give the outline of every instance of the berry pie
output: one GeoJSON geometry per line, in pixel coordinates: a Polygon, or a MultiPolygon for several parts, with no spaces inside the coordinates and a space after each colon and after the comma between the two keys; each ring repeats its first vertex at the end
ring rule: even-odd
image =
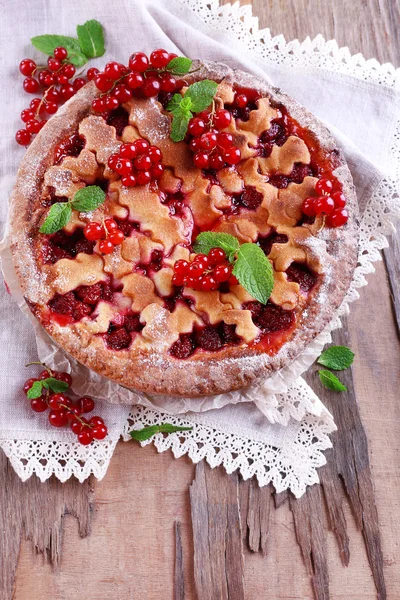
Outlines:
{"type": "Polygon", "coordinates": [[[349,169],[327,130],[305,109],[263,80],[219,63],[193,61],[190,70],[178,78],[167,67],[177,57],[159,49],[148,58],[140,52],[132,56],[128,66],[113,62],[81,89],[53,116],[37,135],[22,162],[11,200],[11,248],[16,271],[28,306],[52,338],[73,357],[96,372],[124,386],[149,393],[196,396],[226,392],[265,378],[292,361],[332,318],[349,287],[357,259],[358,229],[357,201],[349,169]]]}

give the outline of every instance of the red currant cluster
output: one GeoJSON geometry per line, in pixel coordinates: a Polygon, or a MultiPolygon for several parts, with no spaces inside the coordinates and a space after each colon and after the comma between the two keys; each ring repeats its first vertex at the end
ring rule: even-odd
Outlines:
{"type": "MultiPolygon", "coordinates": [[[[38,397],[31,399],[30,404],[33,411],[38,412],[43,412],[49,409],[48,419],[51,425],[55,427],[60,427],[69,426],[73,432],[77,435],[78,441],[83,445],[89,445],[94,439],[101,440],[107,436],[107,428],[102,418],[98,416],[92,416],[89,420],[81,415],[92,412],[95,406],[93,399],[86,396],[82,397],[75,402],[68,396],[64,393],[54,393],[49,389],[42,387],[43,394],[38,397]]],[[[40,374],[38,378],[31,378],[26,381],[23,387],[24,392],[27,396],[29,391],[36,382],[52,378],[66,383],[69,387],[72,383],[72,379],[69,373],[53,371],[47,367],[40,374]]]]}
{"type": "Polygon", "coordinates": [[[333,184],[331,180],[326,178],[321,178],[317,183],[315,189],[320,196],[307,198],[304,202],[302,208],[303,213],[310,217],[314,217],[318,215],[326,215],[326,225],[330,227],[339,227],[345,225],[348,220],[349,214],[345,207],[346,203],[346,198],[341,191],[333,192],[333,184]]]}
{"type": "Polygon", "coordinates": [[[104,94],[93,101],[92,106],[93,112],[102,113],[116,109],[121,104],[125,103],[133,96],[155,97],[161,92],[171,93],[179,90],[184,86],[184,81],[177,79],[165,69],[169,62],[177,56],[162,49],[157,49],[151,53],[150,58],[142,52],[136,52],[130,56],[128,67],[115,61],[107,63],[103,72],[97,71],[93,77],[88,75],[89,79],[93,79],[97,88],[104,94]]]}
{"type": "Polygon", "coordinates": [[[122,244],[125,238],[124,233],[120,230],[116,221],[112,217],[104,220],[103,224],[96,222],[89,222],[84,228],[83,233],[87,240],[92,241],[99,241],[98,249],[103,254],[109,254],[113,251],[115,246],[122,244]]]}
{"type": "Polygon", "coordinates": [[[63,47],[56,47],[52,56],[48,58],[47,67],[38,65],[32,60],[27,58],[21,61],[19,67],[20,73],[26,76],[23,83],[23,87],[26,92],[34,94],[43,91],[43,98],[33,98],[29,107],[21,112],[21,120],[26,124],[24,128],[16,132],[16,141],[22,145],[28,145],[31,141],[32,134],[37,134],[47,121],[43,116],[47,114],[51,115],[57,112],[58,106],[72,97],[88,81],[83,77],[77,77],[71,81],[76,72],[75,66],[68,61],[68,51],[63,47]]]}
{"type": "Polygon", "coordinates": [[[232,273],[233,266],[228,263],[224,250],[217,247],[210,250],[209,255],[201,254],[197,254],[191,263],[185,260],[178,260],[174,265],[174,274],[172,279],[172,283],[177,286],[186,286],[193,289],[203,291],[210,291],[217,290],[221,283],[226,283],[233,285],[237,285],[238,281],[232,273]]]}
{"type": "Polygon", "coordinates": [[[188,132],[192,137],[190,141],[190,147],[194,154],[193,161],[197,168],[218,170],[228,165],[230,166],[238,163],[241,158],[241,152],[239,148],[234,145],[233,137],[229,132],[220,132],[231,124],[232,117],[229,111],[224,109],[220,109],[214,112],[207,110],[200,113],[191,119],[188,126],[188,132]]]}
{"type": "Polygon", "coordinates": [[[109,168],[121,176],[121,181],[124,186],[128,187],[132,187],[138,184],[144,185],[154,180],[160,179],[164,171],[164,167],[161,163],[162,158],[162,154],[160,150],[157,146],[151,146],[147,140],[140,138],[131,143],[125,143],[121,145],[118,153],[111,155],[108,161],[109,168]]]}

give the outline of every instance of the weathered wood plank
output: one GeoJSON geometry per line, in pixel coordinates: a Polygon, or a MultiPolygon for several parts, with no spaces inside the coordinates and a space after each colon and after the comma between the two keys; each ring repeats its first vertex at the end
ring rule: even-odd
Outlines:
{"type": "MultiPolygon", "coordinates": [[[[249,549],[254,552],[260,551],[265,556],[267,552],[267,545],[269,529],[270,507],[272,488],[270,484],[261,488],[256,480],[252,479],[249,486],[249,494],[247,514],[248,542],[249,549]]],[[[244,515],[243,508],[241,505],[241,510],[244,515]]]]}
{"type": "Polygon", "coordinates": [[[242,539],[242,530],[238,499],[238,475],[227,475],[222,468],[211,469],[203,460],[197,465],[195,478],[190,488],[190,494],[194,547],[194,575],[197,597],[202,600],[244,600],[244,565],[242,539]]]}
{"type": "Polygon", "coordinates": [[[175,524],[175,566],[174,589],[174,600],[185,600],[185,590],[184,571],[183,554],[182,541],[181,524],[178,520],[175,524]]]}

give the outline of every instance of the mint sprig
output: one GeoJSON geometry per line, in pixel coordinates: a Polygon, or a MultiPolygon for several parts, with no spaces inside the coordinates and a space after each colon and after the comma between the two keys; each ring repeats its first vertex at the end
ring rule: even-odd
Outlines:
{"type": "Polygon", "coordinates": [[[339,392],[344,391],[348,391],[347,387],[330,371],[326,370],[319,370],[318,373],[321,383],[327,388],[333,391],[339,392]]]}
{"type": "Polygon", "coordinates": [[[171,112],[173,116],[171,131],[171,139],[175,142],[179,142],[183,140],[187,131],[188,124],[193,115],[206,109],[212,102],[218,87],[216,82],[209,80],[203,80],[190,85],[183,96],[179,94],[175,94],[169,102],[167,106],[167,111],[171,112]]]}
{"type": "Polygon", "coordinates": [[[332,346],[323,351],[317,362],[322,365],[330,369],[337,370],[342,370],[346,369],[351,366],[353,362],[355,354],[346,346],[332,346]]]}
{"type": "Polygon", "coordinates": [[[131,438],[140,442],[145,441],[149,439],[154,435],[158,433],[173,433],[183,431],[191,431],[194,427],[184,427],[176,426],[168,423],[164,423],[159,425],[152,425],[139,430],[134,430],[130,432],[131,438]]]}
{"type": "Polygon", "coordinates": [[[52,205],[46,219],[40,228],[40,233],[49,234],[55,233],[67,225],[71,218],[72,214],[72,209],[82,212],[89,212],[95,210],[104,203],[106,196],[105,192],[98,186],[88,186],[77,191],[72,200],[65,202],[56,203],[52,205]]]}
{"type": "Polygon", "coordinates": [[[35,381],[30,388],[27,393],[27,397],[30,399],[35,399],[40,397],[43,393],[43,388],[47,390],[51,390],[52,392],[59,393],[66,391],[69,386],[67,382],[61,381],[55,378],[52,377],[42,380],[35,381]]]}
{"type": "Polygon", "coordinates": [[[186,57],[174,57],[167,65],[165,69],[173,75],[183,75],[189,72],[192,65],[192,60],[186,57]]]}
{"type": "Polygon", "coordinates": [[[45,54],[52,55],[56,47],[65,47],[68,52],[68,61],[77,67],[81,67],[87,63],[88,59],[98,57],[103,55],[105,51],[103,27],[99,22],[93,19],[86,22],[82,25],[77,25],[77,32],[78,38],[68,36],[53,34],[48,34],[32,37],[31,42],[34,47],[45,54]]]}
{"type": "Polygon", "coordinates": [[[215,247],[222,248],[227,256],[228,260],[234,265],[233,270],[233,274],[238,280],[241,285],[257,300],[263,304],[266,304],[272,292],[274,284],[274,279],[272,265],[260,247],[254,243],[247,243],[240,245],[238,239],[232,235],[226,233],[210,232],[201,232],[196,239],[193,248],[196,253],[208,254],[211,249],[215,247]]]}

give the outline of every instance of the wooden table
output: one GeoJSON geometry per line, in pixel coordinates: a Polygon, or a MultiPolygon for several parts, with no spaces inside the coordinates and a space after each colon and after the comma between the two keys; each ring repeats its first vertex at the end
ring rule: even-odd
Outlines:
{"type": "MultiPolygon", "coordinates": [[[[153,446],[142,449],[133,443],[119,443],[105,479],[99,483],[90,481],[78,486],[74,480],[63,485],[54,480],[43,485],[33,478],[23,485],[13,474],[3,455],[0,460],[4,483],[0,499],[0,516],[3,532],[0,541],[2,564],[1,598],[14,600],[96,600],[137,598],[191,600],[197,597],[201,600],[236,599],[312,599],[314,590],[319,598],[366,600],[377,596],[362,535],[357,525],[365,516],[364,530],[382,599],[385,594],[379,571],[382,561],[388,599],[400,599],[400,405],[398,401],[400,382],[399,312],[395,315],[385,264],[380,262],[349,317],[347,330],[338,334],[337,340],[346,340],[356,353],[352,383],[369,443],[369,453],[384,559],[379,557],[379,539],[362,428],[352,425],[358,440],[348,454],[342,453],[342,468],[348,468],[347,481],[354,481],[351,511],[346,501],[341,512],[341,497],[330,483],[339,456],[328,452],[328,468],[322,472],[325,487],[315,485],[299,503],[281,496],[271,505],[271,488],[261,489],[219,469],[213,471],[202,464],[196,468],[187,458],[175,460],[170,453],[158,455],[153,446]],[[329,528],[322,498],[322,489],[326,498],[335,496],[330,505],[338,537],[342,540],[341,553],[333,532],[324,533],[329,528]],[[350,562],[346,569],[341,562],[348,559],[345,523],[349,540],[350,562]],[[305,560],[296,542],[295,525],[305,560]],[[350,461],[354,453],[358,474],[350,461]],[[327,589],[327,571],[329,570],[330,597],[327,589]]],[[[253,0],[253,10],[260,18],[260,26],[270,26],[273,34],[282,33],[289,39],[321,34],[351,48],[351,52],[400,65],[399,33],[400,25],[400,0],[253,0]]],[[[385,251],[393,286],[399,285],[399,245],[396,250],[385,251]]],[[[324,393],[313,374],[310,381],[319,395],[324,393]]],[[[393,287],[394,296],[400,301],[400,290],[393,287]]]]}

